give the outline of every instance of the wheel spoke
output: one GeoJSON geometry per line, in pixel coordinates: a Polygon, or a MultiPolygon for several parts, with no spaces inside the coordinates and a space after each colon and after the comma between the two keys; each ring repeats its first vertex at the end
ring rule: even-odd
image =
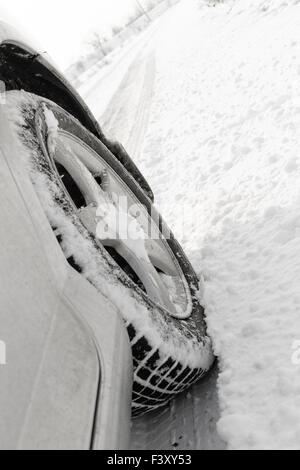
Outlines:
{"type": "Polygon", "coordinates": [[[128,263],[138,276],[142,282],[150,298],[161,305],[165,306],[169,311],[173,313],[176,311],[174,305],[171,300],[168,292],[161,278],[153,266],[149,259],[139,258],[133,250],[126,244],[121,242],[116,244],[115,249],[128,263]]]}
{"type": "Polygon", "coordinates": [[[162,240],[147,239],[145,242],[146,247],[149,258],[154,266],[166,274],[172,276],[176,276],[177,272],[175,267],[174,262],[171,257],[166,251],[162,240]]]}

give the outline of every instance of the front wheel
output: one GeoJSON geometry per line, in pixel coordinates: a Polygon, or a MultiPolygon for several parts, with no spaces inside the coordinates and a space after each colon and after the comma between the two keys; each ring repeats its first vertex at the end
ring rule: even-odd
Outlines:
{"type": "Polygon", "coordinates": [[[23,153],[28,160],[32,182],[54,233],[69,264],[115,304],[124,320],[131,342],[134,367],[133,400],[133,415],[138,415],[162,406],[199,379],[212,366],[213,358],[210,340],[207,336],[203,310],[198,299],[198,279],[182,249],[148,198],[133,178],[107,148],[72,116],[55,104],[39,97],[22,92],[9,92],[7,104],[14,119],[14,131],[23,148],[23,153]]]}

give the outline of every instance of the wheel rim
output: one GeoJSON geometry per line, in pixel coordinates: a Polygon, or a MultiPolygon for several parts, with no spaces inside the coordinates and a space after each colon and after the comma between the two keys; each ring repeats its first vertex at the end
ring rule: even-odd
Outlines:
{"type": "Polygon", "coordinates": [[[137,287],[145,291],[149,298],[155,303],[167,310],[171,316],[182,319],[186,319],[191,315],[192,303],[189,288],[179,265],[166,240],[160,232],[158,226],[148,213],[147,209],[142,205],[124,182],[102,157],[71,133],[59,129],[55,136],[49,134],[46,146],[46,150],[51,159],[53,166],[68,197],[81,222],[98,243],[105,247],[110,255],[115,254],[114,259],[127,275],[135,280],[137,287]]]}

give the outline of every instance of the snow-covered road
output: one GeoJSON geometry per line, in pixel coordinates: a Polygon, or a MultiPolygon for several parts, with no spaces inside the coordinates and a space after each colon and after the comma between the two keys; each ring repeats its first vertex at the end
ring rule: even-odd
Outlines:
{"type": "MultiPolygon", "coordinates": [[[[213,7],[201,0],[183,0],[171,12],[149,44],[129,70],[116,97],[104,116],[104,126],[134,152],[134,157],[156,194],[156,203],[186,251],[203,281],[203,300],[205,304],[209,329],[219,361],[218,393],[221,410],[218,431],[230,449],[300,448],[300,189],[300,155],[298,150],[300,141],[300,0],[250,0],[228,1],[213,7]],[[135,129],[143,142],[134,143],[135,129]],[[145,107],[145,114],[141,118],[141,102],[145,107]]],[[[189,444],[188,437],[182,447],[200,446],[201,439],[189,444]]],[[[194,414],[199,404],[194,403],[191,416],[198,425],[194,414]]],[[[220,441],[214,441],[213,447],[221,446],[220,441]]],[[[178,435],[175,444],[182,446],[178,435]]]]}
{"type": "Polygon", "coordinates": [[[144,140],[147,128],[152,98],[155,74],[155,59],[154,52],[151,48],[147,48],[146,51],[140,52],[129,68],[123,79],[118,91],[114,96],[104,114],[99,117],[99,121],[108,136],[116,137],[123,144],[133,160],[138,160],[144,140]]]}

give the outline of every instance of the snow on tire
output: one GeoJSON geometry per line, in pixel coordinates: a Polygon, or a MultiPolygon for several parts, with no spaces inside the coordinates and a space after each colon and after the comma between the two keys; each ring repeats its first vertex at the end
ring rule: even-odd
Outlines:
{"type": "Polygon", "coordinates": [[[176,395],[194,383],[209,370],[213,362],[211,342],[206,333],[203,309],[199,302],[197,277],[180,246],[148,198],[132,177],[101,141],[84,128],[76,119],[54,103],[28,93],[15,91],[8,93],[6,104],[16,137],[38,197],[68,262],[109,299],[117,307],[125,322],[132,347],[134,370],[132,405],[134,417],[164,405],[176,395]],[[115,239],[111,232],[112,214],[125,218],[138,235],[132,238],[121,237],[118,226],[115,239]],[[123,195],[128,203],[127,212],[117,204],[123,195]],[[147,229],[150,220],[150,237],[147,229]]]}

